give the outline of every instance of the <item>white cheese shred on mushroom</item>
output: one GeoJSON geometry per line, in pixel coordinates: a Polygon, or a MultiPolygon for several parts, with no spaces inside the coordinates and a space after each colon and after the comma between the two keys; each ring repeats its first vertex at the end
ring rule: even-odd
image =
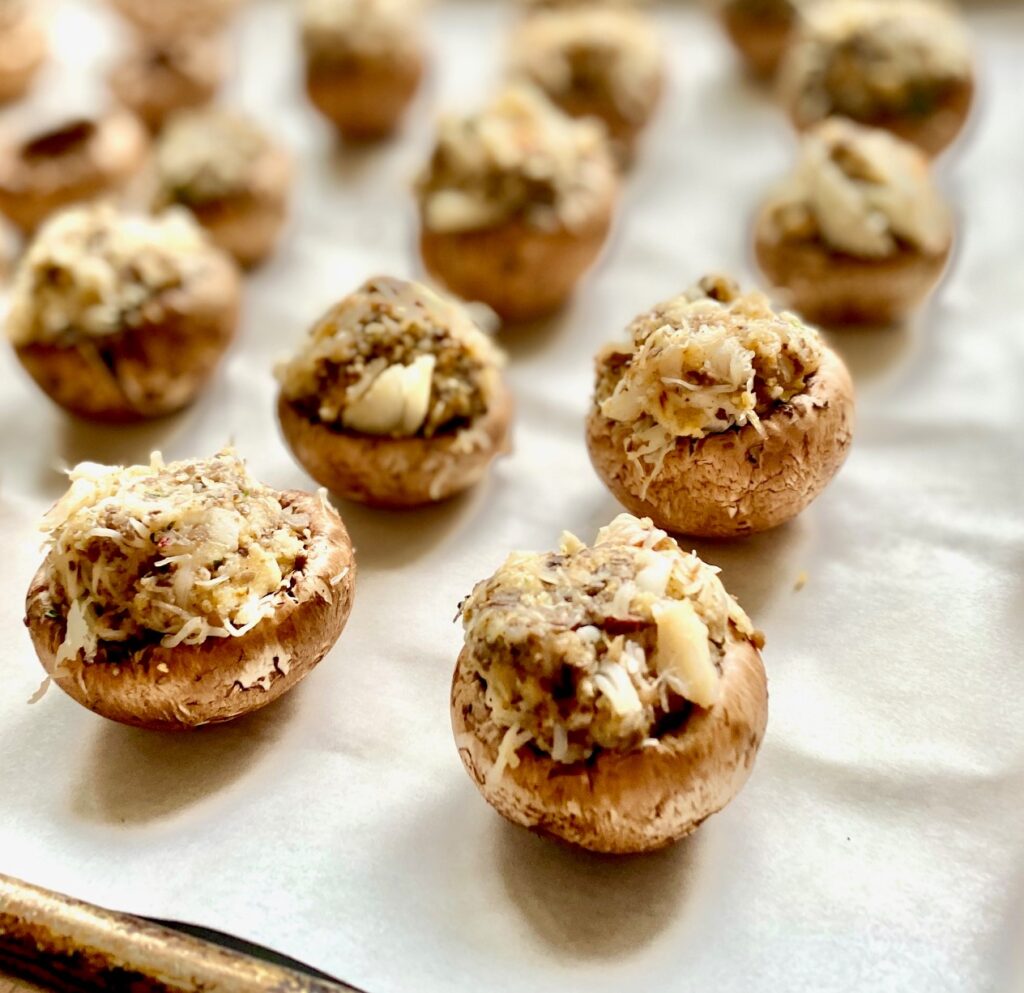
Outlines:
{"type": "Polygon", "coordinates": [[[720,697],[723,658],[731,640],[748,639],[757,644],[760,637],[741,608],[726,592],[715,571],[648,521],[623,514],[600,530],[592,547],[566,532],[556,553],[513,553],[492,577],[478,584],[462,607],[468,661],[482,686],[483,703],[500,739],[490,778],[496,779],[518,762],[517,752],[527,744],[558,762],[575,763],[603,750],[621,752],[656,746],[665,729],[677,727],[691,706],[714,708],[720,697]]]}
{"type": "Polygon", "coordinates": [[[402,438],[454,433],[458,450],[470,451],[485,438],[475,424],[497,398],[504,356],[487,335],[479,330],[464,309],[422,285],[390,277],[375,277],[330,309],[314,326],[294,357],[276,367],[283,395],[314,421],[336,428],[376,436],[402,438]]]}
{"type": "Polygon", "coordinates": [[[629,341],[605,347],[597,357],[596,402],[600,413],[611,420],[632,425],[627,457],[645,470],[646,488],[657,476],[665,459],[680,438],[696,439],[749,424],[763,434],[761,418],[804,391],[820,364],[823,346],[818,332],[788,312],[776,313],[763,293],[741,293],[737,285],[722,276],[707,276],[693,288],[635,319],[628,329],[629,341]]]}
{"type": "MultiPolygon", "coordinates": [[[[211,458],[165,464],[156,452],[148,466],[115,467],[84,463],[70,471],[71,488],[45,516],[41,527],[48,537],[47,565],[51,609],[64,618],[65,634],[57,653],[58,665],[77,658],[94,661],[101,643],[147,642],[169,647],[200,644],[209,638],[241,637],[274,613],[292,595],[291,585],[306,551],[310,519],[281,502],[280,494],[252,479],[241,459],[227,449],[211,458]]],[[[310,583],[302,596],[334,596],[325,582],[322,590],[310,583]]]]}
{"type": "Polygon", "coordinates": [[[27,702],[30,706],[40,702],[46,694],[52,682],[52,676],[47,675],[42,681],[37,689],[30,697],[27,702]]]}

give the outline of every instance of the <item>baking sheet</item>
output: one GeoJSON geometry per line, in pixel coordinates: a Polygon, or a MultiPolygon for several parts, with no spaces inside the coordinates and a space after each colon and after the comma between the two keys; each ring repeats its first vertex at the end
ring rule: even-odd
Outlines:
{"type": "MultiPolygon", "coordinates": [[[[999,991],[1024,988],[1019,942],[1024,918],[1024,850],[1020,831],[1024,765],[1024,552],[1020,289],[1023,284],[1020,105],[1024,76],[1024,12],[1013,4],[969,8],[982,63],[981,101],[968,138],[940,163],[940,180],[959,213],[958,255],[937,299],[906,330],[836,336],[860,390],[854,453],[833,486],[802,518],[775,532],[735,544],[696,543],[768,636],[770,728],[753,778],[737,800],[690,839],[655,857],[615,860],[571,852],[508,826],[484,804],[462,769],[448,728],[447,691],[461,632],[451,621],[458,600],[513,548],[550,548],[564,527],[590,538],[617,508],[591,471],[580,435],[593,351],[639,311],[719,266],[749,278],[748,218],[760,194],[791,160],[792,138],[778,112],[741,78],[718,28],[696,7],[655,8],[671,57],[671,87],[626,191],[621,218],[605,260],[564,317],[506,338],[519,405],[516,450],[477,491],[442,507],[400,515],[341,506],[359,553],[357,604],[341,641],[314,674],[279,704],[234,725],[174,737],[107,724],[56,691],[27,706],[42,674],[21,624],[23,593],[39,559],[36,519],[65,486],[57,468],[84,459],[137,462],[159,447],[169,459],[208,453],[233,440],[259,477],[280,488],[309,484],[282,446],[273,417],[271,363],[325,306],[373,272],[416,273],[409,181],[428,148],[434,106],[474,104],[495,78],[510,5],[442,0],[431,13],[435,68],[402,140],[379,150],[336,152],[319,119],[301,105],[290,3],[253,0],[234,32],[236,71],[227,94],[281,134],[301,164],[294,218],[282,251],[248,282],[242,333],[213,389],[191,410],[162,424],[104,431],[67,419],[34,390],[6,350],[0,348],[0,545],[5,557],[0,604],[0,870],[118,909],[209,925],[276,948],[371,991],[719,989],[999,991]]],[[[41,87],[53,99],[88,90],[86,69],[112,51],[115,26],[102,10],[67,2],[54,26],[60,62],[41,87]]]]}

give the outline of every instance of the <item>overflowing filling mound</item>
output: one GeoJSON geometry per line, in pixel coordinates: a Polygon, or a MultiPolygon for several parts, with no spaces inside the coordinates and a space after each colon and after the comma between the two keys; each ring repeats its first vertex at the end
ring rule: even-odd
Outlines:
{"type": "Polygon", "coordinates": [[[720,276],[707,276],[696,286],[635,319],[629,327],[627,343],[606,346],[598,355],[595,403],[601,414],[612,420],[633,425],[627,457],[647,467],[648,485],[679,438],[698,438],[748,424],[762,432],[761,418],[805,391],[821,360],[823,346],[818,333],[789,312],[775,313],[766,296],[758,292],[741,293],[737,283],[720,276]]]}
{"type": "Polygon", "coordinates": [[[301,13],[302,39],[307,59],[315,66],[330,67],[369,57],[397,59],[417,54],[419,46],[419,29],[420,3],[416,0],[304,0],[301,13]]]}
{"type": "Polygon", "coordinates": [[[284,396],[312,421],[336,428],[374,435],[428,438],[465,429],[489,410],[499,390],[502,354],[459,305],[443,299],[422,285],[388,277],[377,277],[366,282],[317,321],[297,355],[277,369],[284,396]]]}
{"type": "Polygon", "coordinates": [[[661,47],[655,31],[641,14],[625,8],[595,6],[555,10],[539,13],[528,19],[513,37],[510,70],[537,85],[558,103],[599,103],[613,106],[625,120],[643,121],[659,88],[662,58],[661,47]]]}
{"type": "Polygon", "coordinates": [[[803,135],[797,169],[779,189],[766,207],[766,216],[775,239],[820,240],[835,250],[864,258],[884,258],[906,247],[937,255],[947,248],[951,234],[950,216],[930,176],[927,159],[917,148],[884,131],[860,126],[846,119],[830,118],[803,135]]]}
{"type": "Polygon", "coordinates": [[[182,113],[173,119],[162,134],[156,150],[156,162],[160,202],[196,205],[250,193],[262,159],[273,149],[270,140],[255,123],[235,113],[218,109],[204,109],[182,113]]]}
{"type": "Polygon", "coordinates": [[[109,205],[97,204],[64,210],[44,224],[20,264],[13,282],[6,330],[15,345],[68,342],[81,335],[101,337],[161,319],[166,309],[165,292],[181,287],[208,264],[211,248],[203,233],[185,211],[170,210],[157,217],[124,213],[109,205]]]}
{"type": "Polygon", "coordinates": [[[964,29],[954,12],[938,0],[825,0],[807,6],[803,29],[788,61],[783,83],[803,119],[809,121],[835,114],[871,121],[908,115],[922,117],[932,113],[971,72],[970,48],[964,29]]]}
{"type": "Polygon", "coordinates": [[[469,666],[481,683],[490,717],[505,732],[491,776],[500,777],[506,764],[518,765],[517,750],[527,744],[558,762],[569,763],[587,759],[601,750],[620,752],[659,745],[659,738],[681,727],[693,706],[711,709],[720,698],[723,658],[730,639],[745,638],[760,646],[762,639],[738,604],[725,590],[715,568],[682,551],[675,540],[646,520],[623,514],[601,530],[591,547],[566,532],[556,553],[513,553],[491,578],[479,583],[461,607],[469,666]]]}
{"type": "Polygon", "coordinates": [[[606,211],[615,186],[615,172],[602,126],[593,120],[575,120],[562,113],[534,88],[518,85],[507,88],[480,113],[464,117],[447,117],[441,121],[436,148],[427,169],[418,181],[424,224],[434,232],[484,229],[517,219],[546,230],[581,228],[606,211]]]}
{"type": "Polygon", "coordinates": [[[280,494],[254,480],[236,454],[227,450],[209,459],[164,463],[157,452],[148,466],[116,467],[83,463],[70,472],[71,488],[45,516],[42,527],[48,536],[48,570],[53,612],[66,619],[66,634],[56,662],[81,658],[94,661],[100,643],[158,642],[165,647],[200,644],[209,638],[240,637],[272,614],[288,595],[292,582],[304,565],[311,520],[281,502],[280,494]]]}

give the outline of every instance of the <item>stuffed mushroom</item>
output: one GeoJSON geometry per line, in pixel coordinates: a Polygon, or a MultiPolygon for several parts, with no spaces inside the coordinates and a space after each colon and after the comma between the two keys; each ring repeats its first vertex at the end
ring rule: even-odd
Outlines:
{"type": "Polygon", "coordinates": [[[487,801],[512,822],[600,853],[651,852],[686,835],[735,797],[749,775],[766,729],[768,689],[759,650],[764,639],[720,582],[717,572],[648,521],[623,514],[599,531],[592,547],[566,532],[556,553],[514,553],[460,605],[466,640],[454,673],[451,712],[456,744],[465,768],[487,801]]]}
{"type": "Polygon", "coordinates": [[[296,355],[277,369],[281,385],[278,412],[283,433],[294,454],[316,480],[340,495],[378,507],[403,508],[439,501],[466,489],[482,479],[494,458],[508,449],[513,402],[500,374],[504,357],[461,307],[438,296],[424,286],[380,276],[367,281],[318,320],[296,355]]]}
{"type": "Polygon", "coordinates": [[[755,225],[755,250],[762,269],[773,284],[784,289],[793,308],[807,319],[824,324],[887,324],[904,317],[929,293],[945,267],[952,244],[951,214],[931,179],[928,161],[919,149],[885,131],[866,128],[835,117],[805,133],[796,170],[762,205],[755,225]]]}
{"type": "Polygon", "coordinates": [[[581,277],[597,258],[610,230],[617,191],[616,168],[602,126],[594,121],[572,119],[556,108],[535,87],[510,86],[477,115],[443,118],[433,156],[418,183],[421,228],[420,249],[427,271],[464,299],[484,302],[511,323],[544,316],[563,306],[581,277]]]}
{"type": "Polygon", "coordinates": [[[351,543],[341,519],[322,494],[274,490],[254,480],[237,454],[225,450],[211,458],[164,463],[157,453],[148,466],[114,467],[86,463],[71,471],[71,488],[43,519],[48,551],[28,590],[25,619],[38,656],[51,679],[80,704],[111,720],[146,728],[176,730],[234,719],[272,702],[312,670],[335,643],[347,619],[354,594],[355,564],[351,543]]]}
{"type": "Polygon", "coordinates": [[[291,173],[290,157],[261,128],[244,116],[216,108],[185,111],[171,120],[156,145],[156,187],[154,206],[158,209],[176,204],[189,210],[217,244],[244,266],[253,266],[264,260],[275,248],[286,220],[291,173]]]}
{"type": "Polygon", "coordinates": [[[144,165],[148,144],[146,132],[134,116],[122,110],[91,117],[77,117],[46,125],[27,134],[12,135],[0,144],[0,210],[24,233],[32,233],[51,213],[71,204],[117,193],[144,165]]]}
{"type": "Polygon", "coordinates": [[[185,36],[154,40],[144,36],[127,49],[114,65],[108,77],[110,86],[119,101],[140,118],[150,131],[158,132],[172,115],[183,110],[204,105],[214,97],[223,80],[225,72],[223,46],[216,36],[185,36]]]}
{"type": "Polygon", "coordinates": [[[305,56],[307,92],[312,103],[329,120],[343,137],[355,140],[371,140],[389,135],[396,127],[418,88],[424,72],[425,56],[418,0],[305,0],[302,9],[302,37],[305,56]]]}
{"type": "Polygon", "coordinates": [[[574,117],[593,117],[603,122],[620,162],[627,163],[632,159],[638,137],[653,114],[664,84],[664,61],[662,48],[655,26],[639,11],[619,6],[600,5],[538,12],[524,21],[514,33],[510,47],[509,67],[511,75],[539,87],[560,109],[574,117]]]}
{"type": "Polygon", "coordinates": [[[772,528],[794,517],[818,496],[841,466],[850,445],[853,419],[853,388],[846,366],[813,329],[791,313],[775,313],[764,294],[740,291],[737,284],[721,276],[709,276],[687,292],[653,308],[631,322],[626,343],[606,346],[597,356],[595,393],[586,428],[590,457],[599,476],[627,509],[674,533],[708,537],[734,537],[772,528]]]}
{"type": "Polygon", "coordinates": [[[69,412],[100,421],[121,422],[170,414],[191,402],[211,375],[235,333],[241,283],[235,264],[212,244],[185,211],[170,211],[158,218],[121,212],[108,204],[69,208],[43,226],[14,274],[6,328],[19,360],[43,391],[69,412]]]}
{"type": "Polygon", "coordinates": [[[968,115],[974,92],[973,61],[965,28],[954,11],[938,0],[818,0],[805,9],[799,32],[779,73],[782,98],[795,125],[802,130],[830,116],[844,116],[862,124],[884,128],[921,147],[928,155],[936,155],[958,135],[968,115]]]}

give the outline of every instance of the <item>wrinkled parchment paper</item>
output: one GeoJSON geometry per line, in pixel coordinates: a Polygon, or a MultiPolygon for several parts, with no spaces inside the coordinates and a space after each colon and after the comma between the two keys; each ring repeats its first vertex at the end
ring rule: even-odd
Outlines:
{"type": "MultiPolygon", "coordinates": [[[[906,330],[834,336],[857,378],[860,419],[852,457],[828,492],[792,525],[739,544],[696,544],[766,633],[772,707],[767,738],[750,784],[731,806],[670,852],[623,861],[571,852],[504,824],[477,795],[452,747],[446,699],[461,632],[451,621],[458,600],[514,548],[550,548],[565,527],[588,539],[617,509],[591,471],[580,436],[593,350],[637,312],[717,266],[751,279],[747,225],[758,196],[791,160],[793,136],[767,98],[744,82],[717,27],[697,8],[656,9],[671,56],[671,87],[627,188],[620,221],[604,262],[560,320],[506,338],[519,405],[516,450],[477,491],[440,508],[398,515],[341,506],[359,553],[357,604],[342,639],[315,673],[281,703],[235,725],[175,736],[129,730],[89,714],[56,690],[27,706],[42,674],[21,623],[23,594],[39,559],[36,519],[65,486],[58,468],[85,459],[136,463],[157,447],[169,458],[207,454],[231,439],[263,480],[280,487],[310,485],[278,439],[270,365],[326,306],[373,272],[416,273],[409,181],[425,153],[437,104],[472,105],[496,78],[509,6],[443,0],[431,13],[435,69],[401,140],[378,150],[336,152],[324,127],[302,101],[289,3],[252,2],[233,32],[236,67],[228,93],[289,143],[300,165],[293,222],[279,254],[249,281],[241,335],[215,385],[193,409],[166,423],[103,431],[63,417],[0,348],[0,547],[5,558],[0,609],[0,870],[117,909],[207,924],[275,947],[371,991],[759,990],[1004,991],[1022,986],[1024,727],[1023,331],[1019,303],[1024,274],[1021,209],[1024,11],[1012,4],[970,8],[982,65],[981,102],[966,139],[940,163],[941,182],[959,214],[957,257],[937,298],[906,330]]],[[[54,27],[59,62],[41,86],[56,101],[89,91],[88,70],[112,51],[116,25],[103,11],[64,3],[54,27]]]]}

